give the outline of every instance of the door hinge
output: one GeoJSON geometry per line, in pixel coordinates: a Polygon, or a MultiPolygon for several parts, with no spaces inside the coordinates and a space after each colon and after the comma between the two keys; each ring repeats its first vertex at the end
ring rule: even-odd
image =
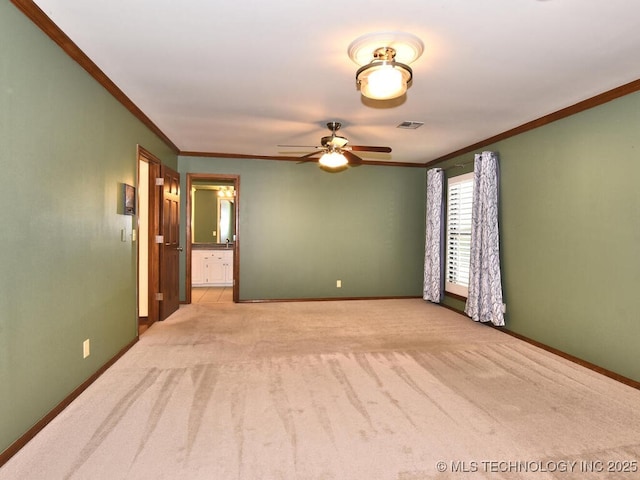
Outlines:
{"type": "Polygon", "coordinates": [[[158,186],[163,186],[164,184],[164,179],[163,177],[159,177],[155,179],[155,185],[158,186]]]}
{"type": "Polygon", "coordinates": [[[164,243],[164,236],[162,235],[156,235],[155,238],[155,243],[160,244],[164,243]]]}
{"type": "Polygon", "coordinates": [[[156,301],[163,301],[163,293],[156,293],[155,298],[156,296],[156,301]]]}

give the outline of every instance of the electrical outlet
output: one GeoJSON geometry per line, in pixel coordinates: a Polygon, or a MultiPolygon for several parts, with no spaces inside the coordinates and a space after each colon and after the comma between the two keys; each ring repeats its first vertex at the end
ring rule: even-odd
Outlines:
{"type": "Polygon", "coordinates": [[[83,358],[87,358],[90,354],[90,339],[86,339],[83,343],[83,358]]]}
{"type": "Polygon", "coordinates": [[[507,309],[506,303],[503,303],[502,306],[502,312],[505,313],[506,313],[506,309],[507,309]]]}
{"type": "Polygon", "coordinates": [[[342,284],[341,286],[341,280],[337,280],[336,282],[336,286],[337,288],[341,288],[342,284]]]}

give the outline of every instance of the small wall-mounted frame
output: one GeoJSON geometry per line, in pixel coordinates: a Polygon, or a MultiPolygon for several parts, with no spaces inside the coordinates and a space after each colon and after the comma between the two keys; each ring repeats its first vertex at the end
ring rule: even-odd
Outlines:
{"type": "Polygon", "coordinates": [[[132,185],[123,184],[123,195],[124,215],[136,215],[136,192],[135,187],[131,186],[132,185]]]}

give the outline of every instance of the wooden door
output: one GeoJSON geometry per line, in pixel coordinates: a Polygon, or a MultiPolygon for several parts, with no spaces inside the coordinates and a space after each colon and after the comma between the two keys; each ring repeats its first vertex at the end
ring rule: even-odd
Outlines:
{"type": "Polygon", "coordinates": [[[140,182],[146,182],[146,188],[140,188],[140,195],[145,190],[148,196],[145,203],[140,197],[139,228],[145,223],[149,224],[145,232],[140,231],[138,246],[139,248],[138,257],[140,261],[141,252],[146,251],[147,262],[139,266],[146,265],[146,269],[139,269],[138,273],[139,277],[138,292],[141,296],[146,289],[148,297],[140,299],[140,304],[147,302],[147,316],[139,319],[139,323],[146,328],[160,319],[160,303],[159,299],[160,287],[159,281],[160,277],[160,246],[157,242],[157,238],[160,234],[161,190],[156,180],[161,177],[161,161],[150,152],[138,145],[139,181],[139,187],[143,187],[140,182]],[[147,175],[140,176],[140,166],[143,162],[148,165],[147,175]],[[141,290],[140,285],[146,283],[147,287],[141,290]],[[148,240],[143,246],[142,242],[144,239],[148,240]],[[141,219],[146,216],[146,223],[141,219]],[[147,205],[143,209],[143,204],[147,205]]]}
{"type": "Polygon", "coordinates": [[[164,182],[162,186],[161,219],[160,229],[161,233],[160,274],[160,291],[161,295],[160,308],[160,319],[164,320],[179,308],[179,254],[181,249],[179,242],[179,215],[180,199],[179,195],[180,181],[179,174],[166,166],[162,166],[162,175],[164,182]]]}

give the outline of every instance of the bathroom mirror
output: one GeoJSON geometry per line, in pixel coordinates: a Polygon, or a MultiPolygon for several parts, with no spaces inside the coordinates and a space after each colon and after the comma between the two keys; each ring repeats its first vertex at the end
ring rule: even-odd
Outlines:
{"type": "Polygon", "coordinates": [[[191,222],[192,243],[203,244],[226,244],[227,240],[231,245],[235,240],[235,192],[232,181],[228,183],[204,184],[193,184],[191,194],[192,215],[191,222]]]}
{"type": "Polygon", "coordinates": [[[233,228],[234,224],[233,219],[234,203],[231,199],[219,197],[217,202],[218,238],[218,243],[228,243],[233,242],[235,233],[233,228]]]}

